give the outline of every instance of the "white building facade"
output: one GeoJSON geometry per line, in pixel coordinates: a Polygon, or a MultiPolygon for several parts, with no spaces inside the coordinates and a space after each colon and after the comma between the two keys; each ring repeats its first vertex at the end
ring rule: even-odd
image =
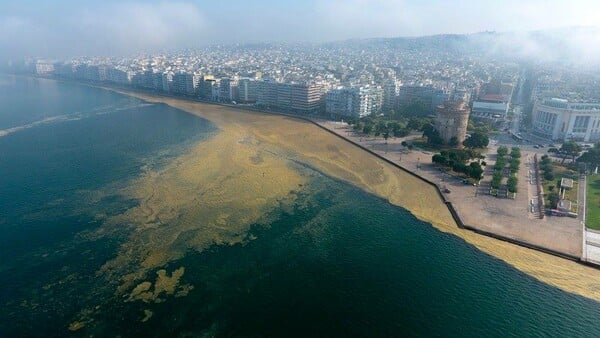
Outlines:
{"type": "Polygon", "coordinates": [[[569,102],[568,100],[552,98],[537,101],[534,106],[532,116],[532,132],[537,136],[546,138],[557,141],[572,140],[580,142],[594,142],[600,140],[600,102],[593,103],[587,102],[569,102]]]}
{"type": "Polygon", "coordinates": [[[381,111],[383,102],[383,89],[380,87],[360,87],[356,88],[339,88],[331,90],[327,93],[325,103],[326,113],[334,115],[339,115],[361,117],[379,113],[381,111]]]}

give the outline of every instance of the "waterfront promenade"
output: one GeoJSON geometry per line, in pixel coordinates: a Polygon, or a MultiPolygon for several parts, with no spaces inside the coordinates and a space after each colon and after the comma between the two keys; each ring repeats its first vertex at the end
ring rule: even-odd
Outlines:
{"type": "Polygon", "coordinates": [[[466,227],[481,233],[572,259],[580,259],[582,255],[582,229],[577,219],[553,217],[546,217],[540,220],[538,210],[531,208],[531,201],[537,200],[537,190],[533,180],[528,176],[533,172],[533,152],[523,152],[521,168],[518,173],[519,184],[518,188],[519,192],[515,199],[494,197],[488,194],[495,157],[496,146],[490,146],[485,160],[488,164],[480,186],[466,185],[461,178],[450,175],[434,166],[431,161],[433,153],[417,149],[409,150],[401,144],[405,140],[419,136],[414,135],[403,138],[391,138],[386,141],[382,138],[367,137],[355,132],[345,123],[314,119],[313,121],[328,130],[360,146],[435,184],[443,191],[450,191],[444,194],[445,200],[451,203],[461,221],[466,227]]]}

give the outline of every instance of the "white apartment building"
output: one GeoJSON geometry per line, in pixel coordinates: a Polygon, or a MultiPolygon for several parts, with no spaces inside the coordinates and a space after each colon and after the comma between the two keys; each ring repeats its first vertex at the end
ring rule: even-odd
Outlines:
{"type": "Polygon", "coordinates": [[[345,88],[341,87],[330,91],[326,94],[326,113],[336,115],[341,115],[358,117],[362,117],[381,112],[383,101],[383,89],[380,87],[367,87],[345,88]]]}

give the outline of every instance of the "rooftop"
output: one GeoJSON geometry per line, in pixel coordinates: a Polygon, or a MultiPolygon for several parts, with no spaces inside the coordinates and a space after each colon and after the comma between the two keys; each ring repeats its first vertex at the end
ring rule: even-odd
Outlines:
{"type": "Polygon", "coordinates": [[[572,189],[574,184],[572,179],[566,178],[562,178],[561,181],[561,188],[572,189]]]}

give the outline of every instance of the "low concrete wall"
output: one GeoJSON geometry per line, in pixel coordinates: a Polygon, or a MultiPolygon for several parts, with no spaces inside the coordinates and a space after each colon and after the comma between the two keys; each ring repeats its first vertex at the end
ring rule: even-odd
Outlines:
{"type": "Polygon", "coordinates": [[[445,196],[438,185],[431,181],[397,164],[369,149],[343,136],[320,125],[316,122],[306,118],[300,118],[313,123],[322,129],[347,141],[357,146],[384,161],[404,171],[433,186],[436,190],[439,196],[447,207],[456,223],[459,228],[466,229],[485,236],[491,237],[495,239],[500,240],[531,249],[537,250],[551,255],[570,260],[580,262],[580,257],[574,256],[526,242],[485,231],[469,225],[465,224],[451,202],[447,200],[445,196]]]}

